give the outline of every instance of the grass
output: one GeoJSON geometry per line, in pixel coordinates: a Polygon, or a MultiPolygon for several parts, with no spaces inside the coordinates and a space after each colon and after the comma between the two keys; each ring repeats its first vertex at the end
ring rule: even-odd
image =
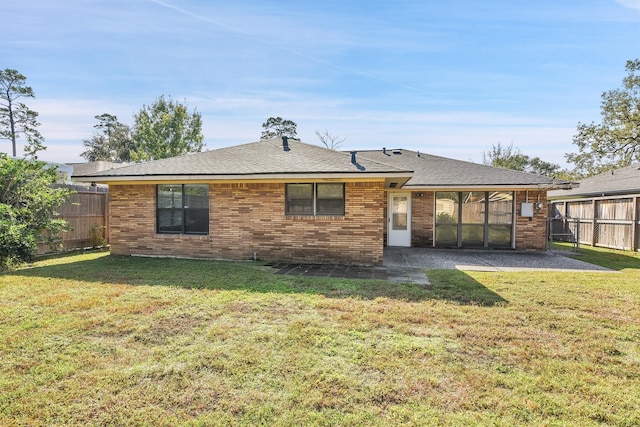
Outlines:
{"type": "Polygon", "coordinates": [[[582,249],[579,258],[617,269],[615,273],[427,271],[433,286],[395,285],[382,281],[281,276],[255,264],[185,260],[117,257],[104,253],[89,253],[44,260],[20,270],[0,275],[0,425],[185,425],[189,426],[300,425],[445,425],[640,426],[640,257],[635,253],[582,249]]]}
{"type": "MultiPolygon", "coordinates": [[[[614,250],[580,245],[578,252],[566,252],[572,257],[586,262],[616,270],[633,269],[637,269],[640,256],[637,252],[614,250]]],[[[556,242],[553,249],[558,249],[566,251],[572,251],[571,245],[566,243],[560,243],[556,242]]]]}

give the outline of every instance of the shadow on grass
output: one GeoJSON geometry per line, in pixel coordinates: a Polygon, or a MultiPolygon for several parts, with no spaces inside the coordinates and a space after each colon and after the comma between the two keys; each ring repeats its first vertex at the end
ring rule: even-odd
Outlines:
{"type": "Polygon", "coordinates": [[[461,304],[470,305],[479,305],[486,306],[503,305],[509,302],[499,295],[478,282],[463,271],[459,270],[446,270],[431,270],[426,273],[432,284],[432,290],[433,298],[455,301],[461,304]]]}
{"type": "Polygon", "coordinates": [[[97,254],[93,259],[84,259],[79,256],[58,257],[7,274],[24,277],[40,277],[110,284],[122,284],[138,286],[169,286],[191,289],[232,290],[252,292],[323,295],[330,298],[360,298],[365,299],[386,298],[409,301],[446,300],[462,304],[490,306],[507,301],[461,271],[449,270],[434,270],[428,273],[430,278],[433,273],[435,281],[430,286],[392,283],[388,280],[370,279],[355,279],[281,275],[275,274],[276,270],[259,263],[163,258],[146,258],[97,254]]]}

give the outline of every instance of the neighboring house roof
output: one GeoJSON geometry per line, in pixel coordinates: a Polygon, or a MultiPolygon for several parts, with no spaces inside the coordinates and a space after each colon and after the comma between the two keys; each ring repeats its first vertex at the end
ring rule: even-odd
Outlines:
{"type": "Polygon", "coordinates": [[[111,162],[107,161],[93,161],[95,162],[77,163],[66,163],[73,168],[73,175],[84,175],[92,173],[99,172],[116,168],[122,167],[127,165],[127,164],[111,162]]]}
{"type": "Polygon", "coordinates": [[[558,188],[570,186],[572,183],[529,173],[493,167],[485,165],[436,156],[403,149],[396,149],[390,150],[385,149],[372,151],[358,151],[359,158],[386,163],[393,166],[407,168],[414,171],[413,177],[405,184],[404,188],[413,189],[433,189],[492,188],[558,188]]]}
{"type": "MultiPolygon", "coordinates": [[[[70,175],[70,179],[78,175],[84,175],[88,174],[112,169],[125,166],[127,164],[105,161],[93,161],[95,162],[77,163],[67,163],[66,166],[71,170],[70,175]]],[[[83,180],[73,179],[74,183],[77,187],[74,188],[79,191],[88,189],[88,186],[92,191],[103,192],[108,191],[108,185],[97,184],[91,180],[81,181],[83,180]]]]}
{"type": "Polygon", "coordinates": [[[77,180],[88,180],[96,182],[150,181],[173,180],[249,179],[274,179],[307,178],[318,176],[329,178],[341,178],[350,177],[364,179],[371,177],[395,179],[400,187],[411,177],[411,170],[357,157],[355,165],[350,154],[304,143],[297,140],[284,141],[279,138],[262,141],[153,161],[92,173],[74,173],[73,178],[77,180]]]}
{"type": "Polygon", "coordinates": [[[640,194],[640,163],[623,168],[617,169],[581,180],[578,188],[570,190],[553,191],[549,192],[549,198],[554,200],[569,198],[592,197],[600,197],[613,195],[630,194],[640,194]]]}

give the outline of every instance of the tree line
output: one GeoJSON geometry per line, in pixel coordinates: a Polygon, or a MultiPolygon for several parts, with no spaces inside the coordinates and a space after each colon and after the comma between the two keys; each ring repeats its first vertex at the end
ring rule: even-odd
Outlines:
{"type": "MultiPolygon", "coordinates": [[[[576,178],[586,177],[631,164],[640,160],[640,59],[628,60],[625,67],[627,74],[623,79],[621,87],[601,93],[601,122],[579,123],[572,141],[578,151],[565,154],[567,162],[573,165],[573,169],[561,170],[559,165],[526,155],[512,145],[504,147],[500,142],[483,153],[483,162],[490,165],[551,176],[559,173],[576,178]]],[[[140,111],[133,116],[134,122],[132,126],[120,122],[116,116],[108,113],[97,115],[94,135],[83,141],[84,150],[80,155],[88,161],[104,160],[118,162],[137,162],[169,157],[200,151],[204,148],[201,115],[197,110],[189,111],[188,106],[163,95],[148,106],[144,105],[140,111]]],[[[13,157],[17,157],[16,140],[21,137],[25,139],[24,149],[25,157],[33,158],[39,150],[45,150],[44,139],[38,130],[37,112],[30,110],[23,101],[35,96],[32,88],[26,85],[26,78],[16,70],[6,69],[0,72],[0,138],[11,141],[13,157]]],[[[282,136],[297,137],[297,123],[278,116],[268,118],[262,125],[261,140],[282,136]]],[[[338,149],[344,140],[326,131],[314,131],[321,143],[328,148],[338,149]]]]}

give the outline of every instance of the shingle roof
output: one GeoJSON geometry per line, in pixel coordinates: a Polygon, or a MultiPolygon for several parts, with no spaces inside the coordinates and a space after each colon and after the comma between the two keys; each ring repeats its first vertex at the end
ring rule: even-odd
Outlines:
{"type": "Polygon", "coordinates": [[[129,178],[175,176],[233,176],[291,174],[374,174],[403,173],[408,177],[411,171],[404,167],[399,167],[360,158],[357,165],[352,164],[350,154],[304,143],[297,140],[288,140],[289,151],[284,150],[282,139],[272,139],[176,157],[147,162],[98,172],[73,176],[79,179],[92,178],[96,181],[102,180],[107,181],[111,178],[129,178]]]}
{"type": "Polygon", "coordinates": [[[407,168],[414,171],[413,177],[405,184],[404,188],[420,188],[447,187],[451,188],[474,187],[534,187],[555,188],[568,185],[569,183],[534,174],[499,168],[421,153],[403,149],[363,151],[358,152],[359,158],[386,163],[393,166],[407,168]]]}
{"type": "Polygon", "coordinates": [[[558,190],[549,192],[549,198],[557,199],[583,197],[594,197],[625,194],[636,194],[640,193],[640,164],[637,164],[618,169],[584,179],[579,182],[579,187],[571,190],[558,190]]]}
{"type": "Polygon", "coordinates": [[[129,180],[195,178],[202,179],[256,177],[267,178],[276,176],[329,174],[341,176],[402,176],[400,183],[410,177],[404,188],[435,188],[488,187],[511,188],[533,187],[556,188],[569,183],[537,175],[425,154],[403,149],[357,151],[356,164],[352,164],[352,157],[349,153],[332,150],[289,139],[288,144],[289,150],[284,149],[282,139],[278,138],[223,148],[94,172],[74,173],[73,178],[79,180],[101,182],[129,180]]]}

